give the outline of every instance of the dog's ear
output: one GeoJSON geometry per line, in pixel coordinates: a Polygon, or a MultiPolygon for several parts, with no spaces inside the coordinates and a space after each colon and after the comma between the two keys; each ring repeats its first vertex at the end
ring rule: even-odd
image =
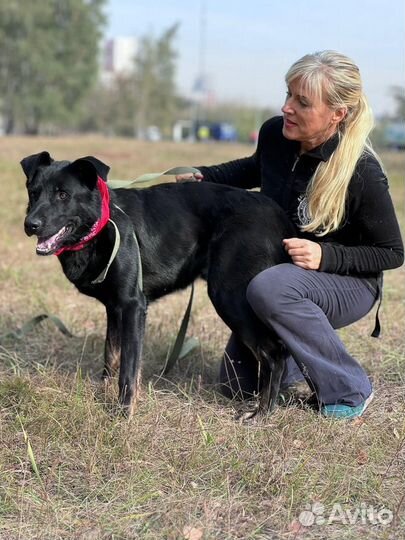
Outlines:
{"type": "Polygon", "coordinates": [[[85,183],[93,188],[97,182],[97,176],[106,181],[110,167],[93,156],[85,156],[87,157],[80,158],[68,165],[67,169],[85,183]]]}
{"type": "Polygon", "coordinates": [[[46,150],[37,154],[34,154],[26,157],[21,160],[20,163],[25,174],[27,178],[27,183],[31,180],[40,166],[48,166],[54,161],[46,150]]]}
{"type": "Polygon", "coordinates": [[[110,170],[110,167],[98,159],[92,156],[86,156],[77,161],[86,161],[90,163],[94,168],[96,171],[98,176],[99,176],[105,181],[107,181],[107,177],[110,170]]]}
{"type": "Polygon", "coordinates": [[[98,159],[92,156],[87,156],[83,158],[82,159],[87,161],[91,163],[94,167],[96,169],[98,176],[105,181],[107,181],[107,177],[110,170],[110,167],[98,159]]]}

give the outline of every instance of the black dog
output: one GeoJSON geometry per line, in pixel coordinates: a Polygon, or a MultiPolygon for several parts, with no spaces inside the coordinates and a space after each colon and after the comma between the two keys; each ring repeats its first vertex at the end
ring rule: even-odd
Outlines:
{"type": "Polygon", "coordinates": [[[21,165],[26,175],[29,201],[25,223],[26,234],[38,236],[37,253],[41,255],[57,254],[66,277],[83,293],[97,299],[105,305],[107,316],[104,377],[108,377],[119,363],[119,400],[130,415],[133,409],[139,384],[140,362],[148,302],[187,286],[200,276],[207,279],[209,296],[221,318],[237,336],[254,354],[260,364],[262,387],[258,410],[262,412],[274,408],[285,363],[283,347],[277,338],[255,315],[246,300],[245,293],[249,281],[265,268],[288,260],[280,239],[295,236],[295,229],[284,213],[273,201],[262,195],[222,185],[192,182],[163,184],[142,190],[108,189],[106,182],[109,167],[93,157],[84,157],[73,162],[53,160],[47,151],[23,158],[21,165]],[[118,233],[121,243],[113,262],[111,256],[118,233]],[[143,275],[143,291],[139,282],[139,250],[143,275]]]}

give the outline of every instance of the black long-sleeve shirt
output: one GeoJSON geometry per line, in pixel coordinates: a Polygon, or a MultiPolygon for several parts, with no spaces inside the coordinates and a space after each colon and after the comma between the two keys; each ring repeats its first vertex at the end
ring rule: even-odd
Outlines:
{"type": "Polygon", "coordinates": [[[374,156],[366,152],[359,159],[349,186],[346,208],[345,218],[338,230],[320,237],[312,233],[302,233],[298,226],[307,222],[305,191],[320,161],[327,161],[337,147],[338,139],[337,134],[313,150],[299,155],[300,143],[286,139],[282,133],[283,117],[274,117],[264,123],[260,130],[257,148],[252,156],[209,167],[199,167],[206,181],[221,183],[247,189],[261,187],[261,192],[275,200],[290,216],[297,226],[297,235],[319,243],[322,248],[322,257],[319,270],[338,274],[363,276],[376,289],[376,280],[382,271],[399,267],[404,261],[404,252],[402,238],[389,191],[387,179],[379,163],[374,156]]]}

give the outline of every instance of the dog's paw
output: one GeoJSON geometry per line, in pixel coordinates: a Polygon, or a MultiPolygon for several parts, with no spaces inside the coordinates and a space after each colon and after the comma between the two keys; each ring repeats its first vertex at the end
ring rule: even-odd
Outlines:
{"type": "Polygon", "coordinates": [[[253,419],[257,419],[258,416],[260,411],[258,402],[253,404],[250,404],[242,410],[237,412],[235,415],[235,420],[242,424],[243,423],[247,423],[253,421],[253,419]]]}

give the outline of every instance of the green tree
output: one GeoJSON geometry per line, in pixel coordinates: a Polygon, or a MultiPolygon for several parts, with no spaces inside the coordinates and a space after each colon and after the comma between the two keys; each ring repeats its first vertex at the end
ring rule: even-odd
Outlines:
{"type": "Polygon", "coordinates": [[[91,132],[101,132],[110,136],[118,135],[134,137],[134,123],[135,97],[133,76],[121,75],[116,76],[108,85],[97,85],[85,99],[81,108],[81,113],[77,126],[80,131],[91,132]]]}
{"type": "Polygon", "coordinates": [[[392,94],[396,102],[396,111],[395,115],[396,119],[403,121],[405,121],[405,87],[400,86],[396,86],[392,88],[392,94]]]}
{"type": "Polygon", "coordinates": [[[83,98],[97,79],[98,61],[98,46],[104,21],[102,10],[105,0],[43,0],[36,2],[25,0],[9,0],[0,3],[0,103],[6,131],[11,134],[18,126],[27,133],[36,134],[43,124],[70,124],[83,98]]]}
{"type": "Polygon", "coordinates": [[[142,137],[148,125],[158,125],[164,132],[168,133],[175,118],[178,100],[176,92],[175,80],[177,51],[173,48],[178,28],[177,23],[164,31],[158,39],[148,36],[141,39],[139,52],[135,60],[135,79],[134,83],[136,99],[135,110],[135,130],[138,136],[142,137]]]}

